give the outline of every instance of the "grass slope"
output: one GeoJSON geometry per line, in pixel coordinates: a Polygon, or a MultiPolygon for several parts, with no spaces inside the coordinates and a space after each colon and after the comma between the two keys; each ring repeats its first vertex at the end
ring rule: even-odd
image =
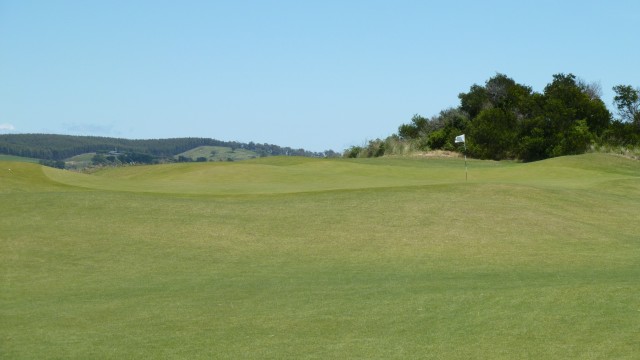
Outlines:
{"type": "Polygon", "coordinates": [[[273,158],[230,164],[189,164],[111,169],[90,176],[25,164],[0,173],[0,265],[0,358],[399,358],[479,358],[634,359],[640,351],[640,266],[640,222],[640,163],[626,159],[594,154],[525,164],[471,161],[468,184],[459,160],[364,159],[360,160],[273,158]]]}
{"type": "Polygon", "coordinates": [[[89,167],[93,164],[93,157],[97,154],[94,152],[90,153],[86,153],[74,156],[69,158],[65,160],[65,167],[68,169],[80,170],[85,169],[89,167]]]}
{"type": "Polygon", "coordinates": [[[11,155],[0,154],[0,161],[3,162],[22,162],[37,163],[41,160],[38,159],[11,155]]]}
{"type": "Polygon", "coordinates": [[[190,158],[194,161],[201,157],[205,158],[209,161],[236,161],[256,158],[260,156],[256,152],[241,148],[237,149],[233,149],[229,147],[215,146],[200,146],[177,155],[174,157],[177,158],[181,155],[190,158]]]}

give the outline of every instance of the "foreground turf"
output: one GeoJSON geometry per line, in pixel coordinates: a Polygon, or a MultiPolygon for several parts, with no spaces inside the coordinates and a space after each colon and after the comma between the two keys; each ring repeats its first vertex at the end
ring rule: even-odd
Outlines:
{"type": "Polygon", "coordinates": [[[198,164],[111,169],[94,175],[77,174],[26,164],[0,163],[0,265],[0,357],[5,358],[441,358],[459,359],[482,358],[633,359],[640,353],[640,222],[640,166],[638,162],[602,155],[588,155],[528,164],[473,162],[467,184],[459,160],[384,159],[351,161],[278,158],[231,164],[198,164]]]}

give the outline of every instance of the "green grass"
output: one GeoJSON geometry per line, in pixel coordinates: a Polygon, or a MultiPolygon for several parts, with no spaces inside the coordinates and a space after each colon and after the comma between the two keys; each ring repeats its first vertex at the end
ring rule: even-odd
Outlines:
{"type": "Polygon", "coordinates": [[[92,153],[85,153],[74,156],[65,160],[68,162],[92,162],[93,157],[97,154],[94,152],[90,152],[92,153]]]}
{"type": "Polygon", "coordinates": [[[85,169],[89,167],[93,164],[93,157],[97,154],[94,152],[90,153],[86,153],[74,156],[65,160],[65,165],[67,169],[71,169],[80,170],[85,169]]]}
{"type": "Polygon", "coordinates": [[[236,163],[177,164],[106,169],[90,176],[28,164],[0,163],[0,358],[186,358],[273,358],[368,358],[501,359],[528,358],[561,359],[634,359],[640,351],[640,222],[640,163],[600,153],[525,164],[470,161],[468,182],[464,181],[463,160],[265,158],[236,163]]]}
{"type": "Polygon", "coordinates": [[[212,146],[201,146],[177,155],[175,158],[181,155],[196,161],[200,157],[207,158],[207,161],[236,161],[256,158],[260,156],[256,152],[241,148],[237,149],[233,149],[228,147],[212,146]]]}
{"type": "Polygon", "coordinates": [[[41,160],[38,159],[25,157],[9,155],[0,154],[0,162],[20,162],[37,163],[41,160]]]}

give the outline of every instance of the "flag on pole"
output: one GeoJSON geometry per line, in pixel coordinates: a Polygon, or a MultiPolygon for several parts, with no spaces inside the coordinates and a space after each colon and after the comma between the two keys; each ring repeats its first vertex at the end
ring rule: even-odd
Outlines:
{"type": "Polygon", "coordinates": [[[455,143],[463,143],[464,145],[464,150],[465,168],[465,181],[468,181],[467,168],[466,144],[465,134],[463,134],[455,137],[455,143]]]}

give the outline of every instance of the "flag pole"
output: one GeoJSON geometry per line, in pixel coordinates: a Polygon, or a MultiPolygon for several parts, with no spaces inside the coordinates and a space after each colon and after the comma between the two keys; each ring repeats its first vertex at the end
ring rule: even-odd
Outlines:
{"type": "Polygon", "coordinates": [[[468,182],[468,178],[467,161],[466,151],[467,153],[466,145],[466,140],[464,143],[464,150],[465,168],[465,181],[468,182]]]}
{"type": "Polygon", "coordinates": [[[454,141],[456,144],[462,142],[464,145],[465,173],[465,182],[468,182],[468,175],[467,160],[466,151],[467,153],[466,142],[465,134],[463,134],[456,137],[454,141]]]}

